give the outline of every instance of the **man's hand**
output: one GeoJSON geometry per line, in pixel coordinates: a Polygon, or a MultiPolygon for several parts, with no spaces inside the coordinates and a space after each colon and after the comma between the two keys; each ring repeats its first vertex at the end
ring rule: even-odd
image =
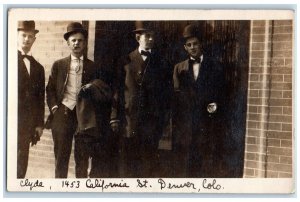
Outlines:
{"type": "Polygon", "coordinates": [[[116,134],[117,133],[119,132],[119,122],[114,122],[110,124],[111,126],[112,131],[116,134]]]}
{"type": "Polygon", "coordinates": [[[208,112],[211,113],[215,113],[217,109],[217,103],[213,102],[215,103],[212,103],[208,104],[207,109],[208,112]]]}
{"type": "Polygon", "coordinates": [[[36,134],[40,135],[38,136],[41,137],[43,133],[43,127],[36,127],[35,130],[36,134]]]}

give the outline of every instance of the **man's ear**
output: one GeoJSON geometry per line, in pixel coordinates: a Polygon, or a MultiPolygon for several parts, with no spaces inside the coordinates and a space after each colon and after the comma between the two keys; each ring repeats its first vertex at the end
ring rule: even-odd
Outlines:
{"type": "Polygon", "coordinates": [[[184,45],[184,48],[187,52],[187,49],[186,45],[184,45]]]}
{"type": "Polygon", "coordinates": [[[135,37],[138,42],[140,39],[140,34],[136,34],[135,37]]]}

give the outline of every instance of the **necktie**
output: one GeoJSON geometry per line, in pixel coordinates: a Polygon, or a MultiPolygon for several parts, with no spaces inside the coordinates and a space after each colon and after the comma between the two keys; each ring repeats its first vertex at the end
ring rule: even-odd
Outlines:
{"type": "Polygon", "coordinates": [[[198,63],[199,65],[200,61],[200,58],[194,59],[195,58],[190,58],[190,62],[193,64],[197,64],[198,63]]]}
{"type": "Polygon", "coordinates": [[[80,70],[80,59],[75,59],[75,71],[77,74],[80,70]]]}
{"type": "Polygon", "coordinates": [[[30,60],[32,56],[26,55],[21,55],[22,60],[23,59],[25,58],[29,60],[30,60]]]}
{"type": "Polygon", "coordinates": [[[143,55],[147,57],[150,56],[151,53],[148,51],[146,51],[142,50],[141,53],[141,55],[143,55]]]}

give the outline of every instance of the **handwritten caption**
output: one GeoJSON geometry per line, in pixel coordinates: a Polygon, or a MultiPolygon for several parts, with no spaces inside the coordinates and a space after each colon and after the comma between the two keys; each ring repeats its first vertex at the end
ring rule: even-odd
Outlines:
{"type": "MultiPolygon", "coordinates": [[[[120,191],[124,192],[129,191],[137,191],[135,192],[147,191],[152,192],[150,191],[167,192],[171,191],[196,192],[219,191],[225,188],[215,179],[210,178],[208,179],[190,180],[186,179],[176,180],[159,178],[157,179],[137,179],[133,180],[119,179],[89,179],[71,180],[65,179],[63,180],[59,180],[60,184],[55,184],[55,187],[61,191],[82,190],[92,191],[99,192],[120,191]]],[[[32,191],[44,191],[51,190],[52,188],[51,182],[46,186],[43,180],[33,180],[25,179],[20,181],[20,187],[27,190],[32,191]]],[[[58,181],[56,179],[55,183],[58,181]]]]}

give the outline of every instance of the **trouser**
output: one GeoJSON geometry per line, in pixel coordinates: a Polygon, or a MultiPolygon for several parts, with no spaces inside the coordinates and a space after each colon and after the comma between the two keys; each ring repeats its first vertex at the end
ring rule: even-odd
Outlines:
{"type": "Polygon", "coordinates": [[[28,131],[18,131],[18,142],[17,165],[17,178],[25,178],[26,173],[28,165],[29,150],[31,139],[29,138],[30,134],[30,132],[28,131]]]}
{"type": "Polygon", "coordinates": [[[68,174],[68,170],[69,162],[72,146],[73,136],[75,132],[77,126],[76,113],[76,109],[71,110],[62,104],[61,104],[55,113],[52,122],[52,134],[54,143],[55,165],[55,178],[67,178],[68,174]]]}

